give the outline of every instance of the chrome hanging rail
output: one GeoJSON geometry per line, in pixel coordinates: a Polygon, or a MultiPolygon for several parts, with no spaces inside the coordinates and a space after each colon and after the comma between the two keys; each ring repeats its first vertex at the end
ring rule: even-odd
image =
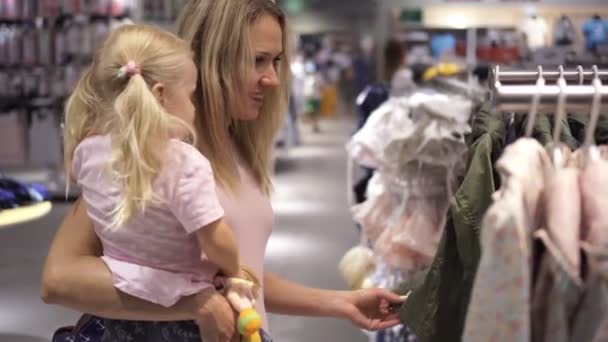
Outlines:
{"type": "Polygon", "coordinates": [[[556,112],[560,95],[565,96],[565,110],[570,114],[590,114],[594,97],[598,90],[601,97],[600,106],[608,106],[608,86],[603,86],[598,89],[589,83],[596,77],[608,84],[608,70],[600,70],[595,67],[590,71],[583,70],[582,66],[573,71],[565,71],[562,66],[556,71],[544,71],[541,67],[536,71],[501,71],[497,65],[493,70],[490,85],[492,92],[491,98],[497,109],[503,112],[520,112],[524,113],[528,111],[534,97],[538,97],[538,109],[539,113],[551,114],[556,112]],[[542,76],[545,80],[545,84],[541,86],[537,85],[537,80],[542,76]],[[566,86],[562,86],[565,80],[566,86]]]}

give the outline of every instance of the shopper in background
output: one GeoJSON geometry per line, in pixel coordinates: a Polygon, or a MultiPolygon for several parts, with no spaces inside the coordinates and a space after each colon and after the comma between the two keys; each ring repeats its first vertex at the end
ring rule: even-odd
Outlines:
{"type": "Polygon", "coordinates": [[[585,41],[585,47],[588,52],[598,53],[598,48],[602,45],[608,43],[608,23],[598,14],[594,14],[591,18],[584,22],[582,29],[583,34],[585,41]]]}
{"type": "MultiPolygon", "coordinates": [[[[388,313],[388,304],[401,302],[400,298],[389,292],[379,289],[346,292],[315,289],[301,286],[264,271],[264,254],[274,219],[268,196],[271,184],[268,168],[272,143],[285,109],[289,86],[289,61],[285,17],[281,10],[270,0],[191,0],[185,6],[178,24],[179,35],[191,44],[199,74],[199,80],[193,101],[197,111],[195,127],[199,140],[197,147],[210,162],[214,172],[218,195],[228,223],[235,232],[242,260],[263,276],[261,280],[263,291],[255,308],[263,317],[266,311],[282,314],[346,318],[361,328],[372,330],[383,329],[399,324],[398,316],[388,313]]],[[[65,218],[51,247],[43,275],[42,297],[45,301],[110,318],[125,320],[125,328],[146,329],[150,334],[147,342],[172,341],[164,334],[180,334],[173,341],[198,341],[201,336],[208,342],[225,341],[236,338],[234,313],[226,299],[212,288],[184,298],[169,308],[150,303],[122,293],[114,288],[111,274],[101,259],[102,249],[84,205],[80,200],[65,218]],[[197,320],[201,328],[200,336],[197,326],[191,320],[197,320]],[[133,320],[159,320],[164,322],[146,322],[133,320]]]]}
{"type": "MultiPolygon", "coordinates": [[[[370,82],[372,78],[372,67],[371,59],[369,56],[370,52],[365,51],[364,47],[358,47],[355,51],[353,58],[353,67],[352,65],[353,75],[352,86],[355,94],[359,95],[370,82]]],[[[364,43],[360,44],[364,46],[364,43]]]]}
{"type": "Polygon", "coordinates": [[[304,66],[305,70],[303,94],[305,102],[305,121],[309,121],[315,134],[320,132],[319,119],[321,112],[321,102],[324,84],[322,75],[316,63],[312,61],[308,61],[304,66]]]}
{"type": "Polygon", "coordinates": [[[356,96],[353,92],[354,86],[353,81],[352,58],[349,46],[344,43],[338,45],[337,49],[333,53],[331,58],[340,70],[340,79],[338,83],[338,93],[341,102],[347,104],[343,109],[345,115],[349,115],[353,114],[354,100],[356,96]]]}

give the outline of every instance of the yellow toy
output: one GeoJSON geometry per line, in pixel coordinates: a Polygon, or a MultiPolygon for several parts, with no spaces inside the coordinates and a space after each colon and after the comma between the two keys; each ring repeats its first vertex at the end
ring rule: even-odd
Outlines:
{"type": "Polygon", "coordinates": [[[447,76],[447,77],[456,75],[462,71],[459,65],[453,63],[445,62],[441,62],[436,65],[429,68],[424,72],[422,79],[425,81],[429,81],[439,76],[447,76]]]}
{"type": "Polygon", "coordinates": [[[261,336],[259,331],[262,327],[262,321],[261,317],[254,308],[259,288],[259,283],[254,275],[247,269],[243,268],[243,271],[250,280],[235,278],[228,279],[226,297],[233,307],[239,314],[237,322],[237,327],[239,332],[242,336],[242,342],[261,342],[261,336]]]}

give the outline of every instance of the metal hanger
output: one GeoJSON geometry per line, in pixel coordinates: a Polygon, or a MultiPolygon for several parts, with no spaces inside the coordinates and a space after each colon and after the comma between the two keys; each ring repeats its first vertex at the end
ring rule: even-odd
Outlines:
{"type": "Polygon", "coordinates": [[[542,89],[545,85],[546,82],[543,76],[543,70],[542,66],[538,66],[538,78],[536,84],[538,90],[533,96],[528,117],[525,133],[525,137],[531,137],[538,113],[538,109],[542,93],[542,89]]]}
{"type": "Polygon", "coordinates": [[[589,123],[587,127],[585,132],[584,149],[587,157],[587,161],[596,161],[600,158],[598,149],[592,148],[591,149],[594,138],[594,135],[600,115],[602,94],[601,92],[602,82],[599,76],[599,72],[598,68],[595,64],[592,68],[594,74],[594,78],[592,81],[592,86],[596,89],[593,97],[589,123]]]}
{"type": "Polygon", "coordinates": [[[564,69],[562,65],[558,69],[560,75],[557,81],[557,84],[559,88],[559,92],[557,100],[557,107],[555,115],[554,126],[555,126],[553,134],[553,151],[552,155],[554,163],[554,165],[562,165],[563,155],[559,145],[562,129],[562,121],[566,116],[566,106],[567,94],[566,92],[567,84],[566,80],[564,76],[564,69]]]}
{"type": "Polygon", "coordinates": [[[579,65],[576,69],[578,73],[579,79],[578,85],[583,85],[584,83],[585,74],[584,76],[584,70],[583,66],[579,65]]]}

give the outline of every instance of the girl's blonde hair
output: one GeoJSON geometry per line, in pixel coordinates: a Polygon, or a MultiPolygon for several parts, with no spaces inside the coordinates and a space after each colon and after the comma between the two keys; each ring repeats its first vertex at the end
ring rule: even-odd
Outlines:
{"type": "Polygon", "coordinates": [[[283,120],[287,107],[290,83],[290,65],[288,35],[285,15],[272,0],[190,0],[183,9],[177,23],[177,32],[180,37],[189,43],[194,53],[194,59],[199,69],[199,77],[197,91],[194,101],[197,112],[195,125],[199,138],[198,148],[211,162],[217,182],[231,190],[237,190],[240,181],[237,165],[236,156],[230,154],[226,147],[232,142],[236,145],[237,151],[261,188],[268,194],[271,187],[270,172],[271,150],[275,135],[283,120]],[[255,56],[250,42],[250,32],[252,24],[264,15],[270,15],[276,19],[282,30],[283,57],[276,68],[281,85],[265,96],[258,118],[250,121],[238,121],[233,118],[241,99],[248,96],[243,87],[254,68],[255,56]]]}
{"type": "Polygon", "coordinates": [[[139,210],[143,210],[146,203],[153,198],[152,182],[161,169],[164,152],[159,146],[170,139],[173,132],[185,123],[166,112],[154,95],[151,89],[158,81],[166,86],[183,82],[180,77],[187,66],[192,60],[192,54],[188,45],[174,35],[151,26],[139,25],[126,25],[113,30],[96,53],[92,64],[79,81],[74,92],[67,101],[65,113],[64,140],[65,168],[68,179],[70,179],[74,152],[78,144],[91,135],[106,134],[111,137],[113,157],[110,164],[113,175],[119,180],[123,190],[122,198],[114,213],[114,224],[118,226],[130,218],[139,210]],[[124,75],[119,71],[130,62],[134,62],[137,67],[137,72],[124,75]]]}

